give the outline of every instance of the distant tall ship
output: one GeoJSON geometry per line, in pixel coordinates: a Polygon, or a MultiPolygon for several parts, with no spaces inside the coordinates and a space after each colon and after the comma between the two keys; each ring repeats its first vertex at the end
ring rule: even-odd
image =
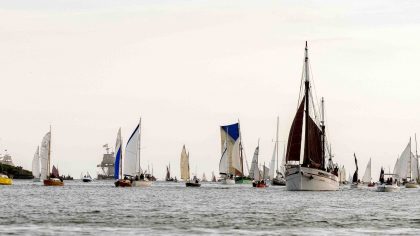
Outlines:
{"type": "Polygon", "coordinates": [[[100,168],[100,170],[97,176],[97,179],[101,180],[106,179],[114,179],[114,167],[115,157],[114,152],[109,153],[110,147],[109,149],[108,144],[106,144],[102,146],[104,147],[106,151],[107,152],[103,154],[103,158],[100,164],[97,165],[98,168],[100,168]]]}
{"type": "Polygon", "coordinates": [[[13,166],[15,166],[12,160],[12,158],[7,152],[7,150],[5,150],[5,154],[3,155],[4,156],[0,155],[0,164],[8,165],[13,166]]]}
{"type": "Polygon", "coordinates": [[[300,101],[289,134],[286,157],[286,170],[285,174],[286,180],[286,188],[290,191],[299,191],[303,190],[310,191],[319,191],[338,190],[339,185],[338,178],[338,169],[331,166],[325,167],[325,159],[326,141],[323,106],[323,99],[322,102],[322,114],[321,121],[318,123],[318,118],[314,104],[313,98],[311,90],[309,74],[309,67],[308,48],[306,42],[305,50],[304,69],[302,79],[304,79],[304,87],[303,96],[300,101]],[[304,147],[303,160],[301,163],[301,148],[302,140],[304,140],[304,147]]]}
{"type": "Polygon", "coordinates": [[[252,183],[251,178],[250,178],[244,174],[244,162],[246,165],[246,160],[244,160],[242,141],[239,122],[233,124],[220,127],[221,135],[221,151],[222,155],[219,164],[219,172],[222,178],[222,184],[233,184],[252,183]]]}

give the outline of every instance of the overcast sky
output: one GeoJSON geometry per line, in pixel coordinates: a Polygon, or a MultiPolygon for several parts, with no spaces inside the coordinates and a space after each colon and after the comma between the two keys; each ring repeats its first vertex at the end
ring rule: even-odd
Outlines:
{"type": "Polygon", "coordinates": [[[0,150],[7,149],[16,164],[30,169],[32,157],[43,136],[52,124],[52,163],[58,165],[62,173],[79,177],[82,171],[98,172],[96,166],[102,159],[103,144],[108,143],[114,148],[118,128],[122,127],[123,140],[127,140],[141,116],[143,122],[142,145],[142,165],[153,164],[156,177],[163,178],[166,164],[170,162],[174,173],[179,176],[179,159],[183,143],[190,152],[190,165],[193,171],[206,172],[208,177],[213,170],[217,173],[220,156],[220,125],[233,123],[240,119],[244,144],[249,162],[260,137],[260,162],[269,162],[274,144],[276,116],[280,116],[280,141],[286,141],[297,104],[302,69],[305,39],[309,44],[311,65],[317,96],[326,98],[327,128],[336,162],[346,165],[347,170],[354,170],[353,151],[358,155],[361,176],[369,159],[372,158],[372,176],[377,180],[380,166],[393,168],[396,159],[415,132],[420,132],[420,78],[419,74],[420,36],[420,1],[295,1],[166,1],[46,0],[42,1],[22,0],[0,1],[0,64],[1,98],[0,150]]]}

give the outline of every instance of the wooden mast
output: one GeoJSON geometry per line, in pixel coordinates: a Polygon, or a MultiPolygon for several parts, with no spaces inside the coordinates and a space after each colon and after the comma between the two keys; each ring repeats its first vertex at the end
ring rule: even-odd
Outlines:
{"type": "MultiPolygon", "coordinates": [[[[304,157],[309,154],[309,139],[308,141],[309,135],[308,129],[309,117],[309,77],[308,58],[308,51],[307,42],[306,40],[305,47],[305,104],[306,108],[305,117],[305,142],[304,157]]],[[[308,164],[310,163],[306,163],[304,164],[308,164]]],[[[305,157],[308,158],[310,157],[305,157]]]]}

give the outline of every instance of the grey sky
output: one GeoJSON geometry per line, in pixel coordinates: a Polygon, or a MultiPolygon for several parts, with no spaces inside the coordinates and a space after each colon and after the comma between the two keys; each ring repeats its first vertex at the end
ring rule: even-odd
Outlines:
{"type": "Polygon", "coordinates": [[[53,128],[53,163],[59,165],[61,172],[79,177],[82,171],[96,172],[96,166],[101,160],[103,144],[109,143],[113,148],[118,128],[122,127],[125,142],[141,116],[143,121],[142,149],[142,164],[153,163],[156,177],[163,178],[165,165],[170,161],[175,174],[179,175],[179,159],[183,143],[189,150],[192,169],[208,175],[213,171],[217,172],[220,155],[220,138],[219,125],[232,123],[240,119],[244,143],[249,162],[259,137],[261,140],[261,161],[268,163],[272,153],[276,116],[280,115],[280,140],[286,140],[297,103],[303,59],[304,41],[309,40],[311,66],[318,96],[326,98],[327,126],[336,161],[346,165],[347,170],[354,170],[353,151],[358,155],[361,173],[372,156],[372,176],[376,179],[381,165],[392,168],[396,158],[404,149],[410,136],[420,129],[420,119],[418,110],[420,81],[418,69],[420,50],[420,3],[415,1],[295,1],[104,1],[35,1],[1,1],[0,7],[0,74],[2,93],[0,132],[1,148],[8,149],[16,164],[30,168],[33,153],[51,124],[53,128]]]}

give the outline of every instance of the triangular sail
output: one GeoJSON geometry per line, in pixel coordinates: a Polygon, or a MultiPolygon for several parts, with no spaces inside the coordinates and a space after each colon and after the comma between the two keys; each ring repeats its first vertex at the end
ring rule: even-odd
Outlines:
{"type": "Polygon", "coordinates": [[[269,178],[270,180],[274,179],[275,173],[276,158],[277,156],[276,157],[277,149],[277,141],[276,141],[272,156],[272,158],[270,164],[269,178]]]}
{"type": "Polygon", "coordinates": [[[255,166],[258,165],[257,161],[259,153],[259,146],[257,146],[254,152],[253,158],[251,164],[251,168],[249,174],[249,175],[252,179],[254,176],[254,174],[255,166]]]}
{"type": "Polygon", "coordinates": [[[356,155],[354,154],[356,169],[353,176],[352,182],[354,183],[358,182],[358,165],[356,155]]]}
{"type": "Polygon", "coordinates": [[[59,171],[58,168],[56,168],[53,164],[53,167],[51,173],[51,177],[56,178],[57,178],[61,175],[59,175],[59,171]]]}
{"type": "Polygon", "coordinates": [[[34,155],[32,162],[32,173],[34,177],[35,178],[39,178],[40,176],[40,161],[39,150],[39,146],[38,146],[34,155]]]}
{"type": "Polygon", "coordinates": [[[51,137],[51,133],[49,132],[47,133],[46,133],[42,140],[40,152],[41,166],[41,180],[44,180],[48,178],[49,172],[49,162],[49,158],[51,137]]]}
{"type": "Polygon", "coordinates": [[[268,167],[264,165],[263,167],[263,171],[264,177],[263,175],[264,180],[269,179],[269,175],[270,169],[268,167]]]}
{"type": "Polygon", "coordinates": [[[131,175],[133,176],[140,172],[140,170],[138,170],[139,152],[139,142],[140,128],[140,124],[138,124],[128,140],[125,150],[124,162],[123,169],[123,174],[126,175],[131,175]]]}
{"type": "Polygon", "coordinates": [[[372,181],[371,174],[371,160],[370,158],[366,168],[365,172],[362,179],[362,182],[366,183],[370,183],[372,181]]]}
{"type": "MultiPolygon", "coordinates": [[[[242,146],[241,142],[240,135],[239,123],[223,126],[220,127],[221,135],[221,147],[222,157],[220,163],[224,165],[224,160],[222,161],[223,158],[227,158],[228,167],[227,171],[221,169],[223,173],[239,176],[243,176],[243,165],[242,146]],[[226,154],[226,157],[222,156],[226,154]]],[[[220,170],[220,164],[219,167],[220,170]]]]}
{"type": "Polygon", "coordinates": [[[290,129],[287,148],[286,156],[286,160],[287,162],[292,161],[300,161],[301,144],[302,140],[303,117],[304,113],[304,104],[305,98],[303,98],[301,103],[297,111],[291,127],[290,129]]]}
{"type": "Polygon", "coordinates": [[[410,159],[413,154],[411,152],[411,143],[409,143],[404,150],[400,156],[398,164],[398,172],[397,170],[400,180],[405,179],[410,177],[410,159]]]}
{"type": "Polygon", "coordinates": [[[180,162],[181,170],[181,179],[185,181],[186,181],[190,178],[189,161],[189,157],[187,153],[184,144],[181,154],[181,158],[180,162]]]}
{"type": "Polygon", "coordinates": [[[120,171],[122,163],[122,144],[121,131],[121,127],[118,131],[117,136],[115,147],[115,154],[114,173],[114,179],[119,179],[121,174],[120,171]]]}

